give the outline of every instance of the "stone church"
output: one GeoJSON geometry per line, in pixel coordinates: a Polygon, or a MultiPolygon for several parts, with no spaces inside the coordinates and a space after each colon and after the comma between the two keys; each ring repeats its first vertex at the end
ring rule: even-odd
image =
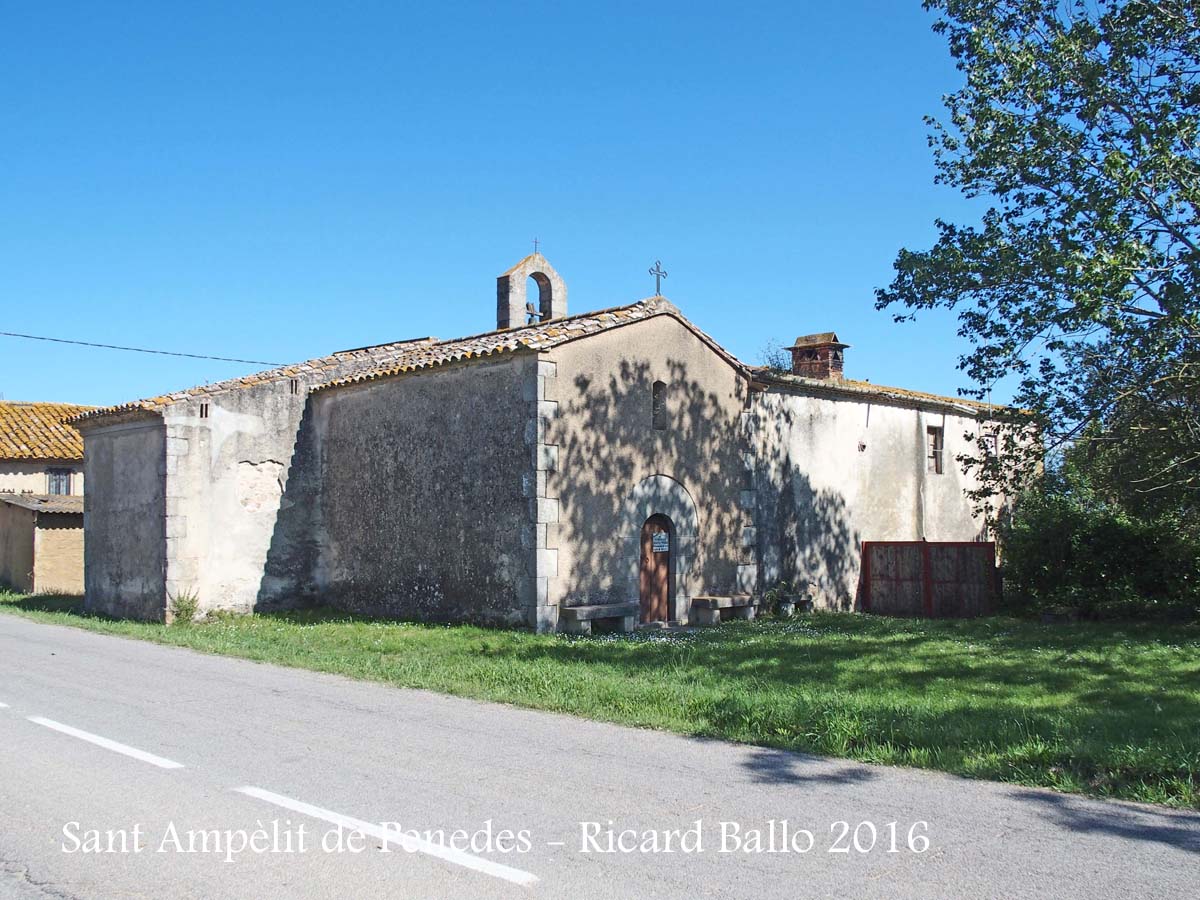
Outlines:
{"type": "Polygon", "coordinates": [[[544,256],[535,252],[498,278],[496,329],[454,340],[423,338],[354,349],[232,380],[85,413],[73,420],[86,439],[86,607],[97,612],[147,619],[170,618],[172,597],[197,597],[200,609],[269,610],[318,603],[366,614],[424,620],[521,624],[547,631],[697,621],[702,599],[751,597],[782,580],[801,587],[819,608],[854,609],[858,594],[862,540],[977,540],[984,532],[963,492],[971,485],[954,458],[987,422],[989,406],[853,380],[843,374],[846,347],[832,331],[801,337],[793,343],[791,372],[750,366],[731,355],[661,296],[598,311],[569,315],[566,284],[544,256]]]}

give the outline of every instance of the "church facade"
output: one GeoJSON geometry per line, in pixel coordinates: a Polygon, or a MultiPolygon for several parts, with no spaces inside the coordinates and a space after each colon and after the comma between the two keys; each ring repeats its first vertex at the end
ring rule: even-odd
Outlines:
{"type": "Polygon", "coordinates": [[[695,622],[698,598],[745,598],[785,580],[826,609],[856,609],[863,540],[976,540],[985,533],[963,491],[972,484],[954,461],[971,436],[989,427],[987,405],[849,380],[843,374],[844,344],[832,333],[809,335],[793,345],[791,373],[751,367],[736,359],[661,296],[597,312],[567,315],[567,286],[544,257],[534,253],[498,278],[496,330],[449,341],[426,338],[352,350],[230,381],[85,413],[74,421],[84,435],[86,475],[86,605],[109,615],[169,619],[174,597],[195,597],[201,609],[268,610],[320,603],[359,613],[431,621],[471,621],[586,632],[595,621],[627,629],[640,622],[695,622]],[[539,296],[525,297],[531,279],[539,296]]]}

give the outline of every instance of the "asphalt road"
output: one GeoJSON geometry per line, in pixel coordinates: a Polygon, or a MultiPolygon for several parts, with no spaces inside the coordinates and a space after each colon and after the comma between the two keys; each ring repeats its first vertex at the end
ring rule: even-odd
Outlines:
{"type": "Polygon", "coordinates": [[[1200,889],[1200,814],[1096,801],[918,771],[882,768],[619,727],[202,654],[0,616],[0,897],[573,897],[769,897],[1008,898],[1195,897],[1200,889]]]}

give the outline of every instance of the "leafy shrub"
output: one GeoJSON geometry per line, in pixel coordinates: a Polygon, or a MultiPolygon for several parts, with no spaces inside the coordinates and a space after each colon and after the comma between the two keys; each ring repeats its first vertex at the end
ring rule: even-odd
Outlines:
{"type": "Polygon", "coordinates": [[[1200,544],[1167,521],[1143,521],[1131,517],[1120,509],[1095,498],[1084,488],[1051,478],[1042,491],[1023,496],[1001,533],[1007,602],[1016,611],[1037,611],[1055,607],[1075,608],[1093,616],[1140,616],[1177,609],[1200,610],[1200,544]]]}

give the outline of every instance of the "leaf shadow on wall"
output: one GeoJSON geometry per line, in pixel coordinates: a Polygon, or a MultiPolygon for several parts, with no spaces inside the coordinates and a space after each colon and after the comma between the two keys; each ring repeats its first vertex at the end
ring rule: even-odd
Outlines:
{"type": "MultiPolygon", "coordinates": [[[[551,479],[558,487],[561,515],[569,531],[573,563],[566,574],[565,601],[568,605],[636,601],[636,529],[643,523],[625,521],[627,499],[640,481],[652,475],[665,475],[681,483],[696,502],[700,530],[689,567],[688,594],[728,594],[738,592],[737,566],[770,561],[770,580],[753,586],[759,591],[782,579],[794,584],[814,583],[840,608],[850,608],[856,598],[843,587],[856,576],[858,560],[858,535],[850,529],[845,499],[836,491],[817,489],[776,440],[761,442],[740,421],[748,407],[748,382],[738,378],[734,396],[722,396],[690,373],[686,363],[668,359],[667,428],[654,429],[653,386],[656,377],[648,364],[623,360],[602,385],[580,374],[573,380],[569,396],[560,396],[559,422],[578,423],[568,434],[550,423],[548,441],[560,443],[559,473],[551,479]],[[756,510],[742,508],[742,491],[756,491],[756,510]],[[748,545],[743,539],[747,527],[757,527],[748,545]]],[[[786,431],[792,424],[789,410],[773,421],[759,424],[786,431]]]]}
{"type": "MultiPolygon", "coordinates": [[[[858,603],[861,587],[858,583],[861,538],[859,532],[850,528],[848,508],[843,495],[833,490],[815,488],[807,474],[793,461],[788,451],[761,454],[757,470],[757,503],[760,534],[757,546],[764,588],[781,581],[789,584],[794,593],[820,600],[826,607],[842,610],[854,609],[858,603]]],[[[792,415],[789,410],[775,425],[785,432],[790,428],[792,415]]]]}

